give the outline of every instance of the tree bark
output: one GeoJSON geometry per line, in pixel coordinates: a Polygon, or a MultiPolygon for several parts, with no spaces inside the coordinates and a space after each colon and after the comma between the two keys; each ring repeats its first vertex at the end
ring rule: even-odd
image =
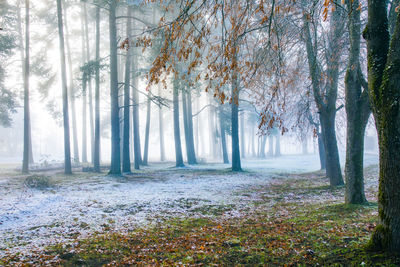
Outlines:
{"type": "Polygon", "coordinates": [[[109,6],[109,22],[110,56],[110,85],[111,107],[111,165],[110,169],[109,174],[114,175],[120,175],[121,173],[120,144],[120,133],[119,110],[119,104],[118,97],[119,93],[118,86],[118,74],[117,43],[116,12],[116,0],[111,0],[109,6]]]}
{"type": "Polygon", "coordinates": [[[349,24],[348,22],[350,44],[349,61],[345,78],[345,96],[347,120],[346,155],[345,176],[346,184],[345,203],[360,204],[367,202],[364,191],[363,163],[364,145],[364,136],[366,127],[370,113],[368,93],[368,89],[362,90],[362,79],[360,63],[360,42],[361,36],[359,0],[348,0],[346,4],[349,11],[349,24]]]}
{"type": "Polygon", "coordinates": [[[219,105],[219,118],[221,135],[221,139],[223,158],[223,163],[225,164],[229,164],[229,160],[228,156],[226,140],[226,132],[223,115],[223,106],[221,105],[219,105]]]}
{"type": "Polygon", "coordinates": [[[191,100],[189,100],[189,96],[191,98],[190,94],[190,89],[186,89],[188,90],[187,92],[183,91],[182,94],[183,118],[184,116],[184,130],[185,134],[186,150],[187,154],[188,164],[197,164],[194,145],[193,129],[192,116],[191,100]]]}
{"type": "Polygon", "coordinates": [[[137,55],[134,55],[132,60],[133,62],[133,67],[132,78],[133,86],[132,90],[133,100],[133,117],[134,139],[134,167],[137,171],[140,167],[140,164],[142,164],[141,152],[140,139],[139,116],[139,102],[138,81],[137,72],[138,68],[137,66],[138,64],[137,55]]]}
{"type": "Polygon", "coordinates": [[[148,161],[149,143],[150,126],[151,114],[151,105],[150,92],[149,90],[147,97],[147,109],[146,120],[145,137],[144,152],[143,161],[143,165],[148,165],[148,161]]]}
{"type": "MultiPolygon", "coordinates": [[[[93,96],[92,91],[93,93],[92,84],[92,78],[90,73],[89,73],[87,78],[88,88],[88,96],[89,116],[90,136],[91,158],[92,162],[93,162],[93,158],[94,148],[93,150],[94,142],[94,129],[93,108],[93,96]]],[[[84,21],[86,48],[86,58],[87,62],[90,62],[90,53],[89,36],[88,23],[87,6],[86,2],[83,3],[84,13],[84,21]]]]}
{"type": "MultiPolygon", "coordinates": [[[[273,144],[273,137],[270,133],[270,135],[268,135],[269,144],[268,149],[268,155],[269,157],[273,157],[274,153],[273,144]]],[[[263,150],[263,146],[262,144],[262,148],[263,150]]]]}
{"type": "Polygon", "coordinates": [[[66,71],[65,51],[64,42],[64,32],[63,28],[62,7],[61,0],[57,0],[57,6],[58,28],[59,36],[60,56],[62,83],[62,88],[63,110],[63,115],[64,137],[64,170],[65,174],[72,174],[71,162],[70,145],[69,117],[68,108],[68,93],[66,71]]]}
{"type": "MultiPolygon", "coordinates": [[[[123,113],[124,111],[123,120],[123,149],[122,147],[123,153],[123,158],[122,171],[126,173],[131,173],[130,148],[130,80],[131,64],[132,52],[133,48],[128,46],[128,50],[126,54],[125,69],[124,94],[124,104],[123,113]]],[[[131,20],[132,11],[131,7],[128,7],[127,16],[127,25],[126,32],[127,36],[130,36],[132,29],[132,18],[131,20]]]]}
{"type": "MultiPolygon", "coordinates": [[[[30,46],[29,41],[30,36],[29,25],[29,12],[30,6],[29,0],[25,0],[25,55],[23,77],[24,75],[24,135],[23,156],[23,160],[22,173],[29,173],[29,161],[30,139],[30,119],[29,96],[29,82],[30,68],[29,70],[30,63],[29,58],[30,60],[29,50],[30,46]]],[[[22,41],[21,44],[22,47],[22,41]]]]}
{"type": "Polygon", "coordinates": [[[184,167],[182,152],[180,135],[179,116],[179,82],[175,76],[173,83],[173,110],[174,130],[175,149],[176,161],[176,167],[184,167]]]}
{"type": "Polygon", "coordinates": [[[95,115],[94,148],[94,153],[93,163],[95,172],[101,172],[100,165],[100,7],[96,7],[96,63],[97,65],[95,71],[95,115]]]}
{"type": "Polygon", "coordinates": [[[378,134],[379,144],[379,156],[380,160],[379,165],[379,192],[378,196],[379,208],[379,224],[376,228],[371,238],[370,247],[374,249],[389,251],[400,254],[400,196],[399,192],[400,184],[400,122],[399,115],[400,104],[398,100],[400,95],[400,16],[397,15],[396,25],[390,41],[389,28],[387,14],[387,1],[378,1],[368,0],[368,21],[367,26],[363,33],[364,38],[367,40],[368,60],[368,83],[371,106],[375,120],[378,134]]]}
{"type": "MultiPolygon", "coordinates": [[[[164,135],[163,122],[163,118],[162,105],[160,105],[159,108],[159,130],[160,148],[160,159],[161,161],[165,161],[165,156],[164,139],[164,135]]],[[[161,96],[161,89],[159,84],[158,89],[158,94],[160,98],[161,96]]]]}
{"type": "Polygon", "coordinates": [[[323,137],[322,133],[318,132],[317,134],[318,144],[318,149],[320,162],[321,170],[326,170],[326,157],[325,148],[324,144],[323,137]]]}
{"type": "Polygon", "coordinates": [[[242,109],[242,112],[240,114],[240,135],[241,153],[241,157],[244,158],[245,158],[245,133],[244,129],[245,129],[244,111],[242,109]]]}
{"type": "MultiPolygon", "coordinates": [[[[231,108],[231,112],[232,134],[232,171],[240,171],[243,169],[241,168],[240,151],[238,122],[239,92],[239,75],[236,70],[233,70],[231,90],[232,99],[231,108]]],[[[237,57],[237,51],[233,56],[233,61],[232,65],[236,65],[237,57]]]]}
{"type": "Polygon", "coordinates": [[[85,72],[85,70],[82,77],[82,163],[87,163],[87,114],[87,87],[87,76],[85,72]]]}
{"type": "MultiPolygon", "coordinates": [[[[66,41],[67,55],[69,75],[69,88],[68,86],[69,92],[69,100],[71,107],[70,109],[71,111],[72,136],[73,146],[73,160],[75,163],[79,163],[79,147],[76,116],[75,97],[75,88],[73,82],[73,74],[72,65],[73,67],[72,58],[72,52],[70,46],[70,41],[69,39],[70,35],[68,25],[67,13],[67,9],[64,10],[65,17],[65,21],[66,41]]],[[[64,3],[66,2],[63,0],[63,4],[64,3]]],[[[83,54],[83,49],[82,52],[83,54]]]]}

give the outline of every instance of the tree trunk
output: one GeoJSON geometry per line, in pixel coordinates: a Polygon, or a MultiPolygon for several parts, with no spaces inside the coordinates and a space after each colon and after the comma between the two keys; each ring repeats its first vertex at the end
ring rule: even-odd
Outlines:
{"type": "MultiPolygon", "coordinates": [[[[123,124],[123,157],[122,171],[125,173],[131,173],[130,150],[130,78],[131,64],[132,52],[133,48],[128,46],[128,50],[126,54],[125,69],[124,93],[123,124]]],[[[132,23],[132,18],[131,20],[132,11],[131,7],[128,7],[127,16],[127,24],[126,33],[129,37],[131,33],[132,23]]]]}
{"type": "Polygon", "coordinates": [[[180,135],[179,116],[179,87],[177,77],[175,77],[173,83],[173,109],[174,129],[175,150],[176,158],[176,167],[184,167],[182,152],[180,135]]]}
{"type": "Polygon", "coordinates": [[[62,11],[61,0],[57,0],[57,6],[58,28],[59,34],[60,56],[61,60],[60,61],[61,65],[62,87],[63,111],[64,140],[64,170],[65,174],[72,174],[71,162],[70,145],[69,117],[68,110],[68,94],[66,73],[66,69],[65,54],[63,24],[62,11]]]}
{"type": "Polygon", "coordinates": [[[229,164],[229,160],[228,155],[226,141],[226,133],[224,121],[223,116],[223,106],[221,105],[219,105],[219,119],[220,125],[221,139],[223,158],[223,163],[225,164],[229,164]]]}
{"type": "MultiPolygon", "coordinates": [[[[29,173],[29,162],[30,140],[30,119],[29,98],[29,78],[30,72],[29,65],[30,67],[29,58],[30,60],[29,50],[30,46],[29,41],[29,33],[30,35],[29,26],[29,0],[25,0],[25,55],[23,76],[24,76],[24,135],[23,156],[23,160],[22,173],[29,173]]],[[[21,44],[22,47],[22,41],[21,44]]]]}
{"type": "Polygon", "coordinates": [[[87,163],[87,112],[86,114],[87,108],[86,110],[87,102],[87,76],[85,72],[83,73],[82,82],[82,161],[83,163],[87,163]]]}
{"type": "Polygon", "coordinates": [[[119,111],[118,92],[119,94],[118,85],[118,74],[117,45],[116,12],[116,0],[111,0],[109,7],[109,22],[110,56],[110,85],[111,107],[111,165],[110,169],[109,174],[116,175],[120,175],[121,173],[120,144],[120,132],[119,111]]]}
{"type": "Polygon", "coordinates": [[[188,92],[182,92],[182,102],[183,110],[185,137],[187,155],[188,163],[191,164],[197,164],[195,153],[194,143],[193,130],[192,115],[191,100],[190,89],[188,89],[188,92]]]}
{"type": "MultiPolygon", "coordinates": [[[[231,107],[231,112],[232,134],[232,171],[242,171],[241,164],[240,155],[240,151],[238,121],[239,92],[239,79],[237,71],[233,69],[233,73],[231,89],[232,100],[231,107]]],[[[235,65],[235,61],[237,60],[237,54],[235,53],[233,61],[234,61],[233,65],[235,65]]]]}
{"type": "MultiPolygon", "coordinates": [[[[268,155],[269,157],[273,157],[274,153],[273,144],[273,137],[270,133],[270,135],[268,135],[269,144],[268,149],[268,155]]],[[[262,148],[263,150],[263,145],[262,148]]]]}
{"type": "MultiPolygon", "coordinates": [[[[72,58],[72,52],[70,46],[69,38],[70,36],[68,27],[67,10],[67,9],[64,10],[65,18],[66,41],[67,55],[69,75],[69,99],[71,106],[71,113],[72,133],[73,149],[74,155],[73,160],[75,163],[79,163],[79,148],[78,139],[77,124],[76,118],[75,95],[75,88],[73,82],[73,74],[72,65],[73,67],[72,58]]],[[[62,2],[65,3],[65,1],[62,2]]]]}
{"type": "Polygon", "coordinates": [[[279,157],[280,155],[281,157],[280,142],[280,133],[278,132],[276,136],[275,151],[275,156],[279,157]]]}
{"type": "MultiPolygon", "coordinates": [[[[94,142],[94,124],[93,113],[93,109],[92,80],[91,74],[89,73],[87,78],[88,88],[88,95],[89,117],[90,135],[91,155],[91,159],[93,163],[93,158],[94,148],[93,150],[94,142]]],[[[85,20],[84,26],[85,30],[86,52],[86,59],[88,63],[90,60],[90,53],[89,36],[88,23],[87,6],[86,2],[83,3],[84,13],[84,22],[85,20]]]]}
{"type": "MultiPolygon", "coordinates": [[[[164,135],[163,122],[163,118],[162,105],[160,105],[159,108],[159,130],[160,148],[160,159],[161,161],[165,161],[165,156],[164,139],[164,135]]],[[[158,89],[158,94],[160,98],[161,96],[161,89],[159,84],[158,89]]]]}
{"type": "Polygon", "coordinates": [[[133,117],[134,139],[134,167],[137,171],[140,167],[140,164],[142,164],[141,152],[140,139],[139,116],[139,100],[138,81],[137,72],[138,68],[137,66],[138,64],[137,55],[134,55],[132,59],[133,63],[132,81],[133,83],[132,93],[133,97],[133,117]]]}
{"type": "Polygon", "coordinates": [[[302,138],[302,153],[303,155],[307,155],[308,153],[308,140],[307,136],[306,136],[302,138]]]}
{"type": "Polygon", "coordinates": [[[345,94],[347,121],[346,154],[345,176],[346,184],[345,203],[360,204],[367,202],[364,191],[363,163],[364,145],[364,138],[365,130],[368,120],[370,114],[368,92],[367,88],[362,92],[361,70],[359,61],[360,53],[360,41],[361,37],[360,20],[359,0],[349,0],[346,2],[349,12],[349,24],[348,22],[350,44],[349,61],[345,78],[345,94]]]}
{"type": "Polygon", "coordinates": [[[150,123],[151,117],[151,101],[150,96],[151,98],[150,91],[149,90],[147,97],[147,109],[146,120],[145,137],[144,152],[143,161],[143,165],[148,165],[148,161],[149,143],[150,123]]]}
{"type": "Polygon", "coordinates": [[[242,109],[242,112],[240,114],[240,135],[241,153],[241,157],[244,158],[245,158],[245,129],[244,131],[245,127],[244,112],[242,109]]]}
{"type": "Polygon", "coordinates": [[[376,1],[368,0],[368,21],[367,26],[363,33],[364,38],[367,40],[368,58],[368,83],[371,106],[375,119],[378,134],[379,144],[379,156],[380,160],[379,165],[380,170],[379,175],[379,192],[378,196],[379,208],[379,223],[374,232],[369,246],[374,249],[390,251],[395,253],[400,254],[400,198],[399,190],[400,186],[400,121],[399,116],[400,104],[398,100],[400,96],[400,18],[398,14],[395,28],[391,40],[389,34],[387,12],[387,1],[376,1]]]}
{"type": "Polygon", "coordinates": [[[95,71],[95,116],[94,149],[94,155],[93,162],[95,172],[100,172],[100,115],[100,71],[99,67],[100,63],[100,7],[96,7],[96,59],[97,65],[95,71]]]}
{"type": "Polygon", "coordinates": [[[322,133],[318,132],[317,136],[318,142],[318,147],[319,155],[321,170],[326,170],[326,156],[323,136],[322,133]]]}

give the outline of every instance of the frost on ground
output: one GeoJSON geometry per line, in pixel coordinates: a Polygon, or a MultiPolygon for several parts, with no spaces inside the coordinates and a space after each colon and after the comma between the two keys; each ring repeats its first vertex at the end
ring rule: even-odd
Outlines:
{"type": "MultiPolygon", "coordinates": [[[[229,172],[229,165],[217,164],[199,165],[182,168],[171,168],[172,163],[155,164],[129,175],[118,177],[88,173],[77,172],[72,176],[67,176],[54,172],[43,173],[49,178],[49,186],[39,189],[30,187],[25,183],[26,177],[16,174],[0,175],[0,257],[6,254],[20,252],[29,253],[29,251],[39,250],[48,245],[63,241],[70,241],[97,231],[115,230],[122,231],[129,231],[140,225],[145,225],[172,217],[189,216],[193,217],[218,215],[231,216],[239,216],[241,211],[251,208],[258,196],[253,189],[268,186],[272,180],[293,172],[299,173],[319,170],[318,159],[315,155],[286,156],[264,160],[243,161],[244,172],[236,173],[229,172]]],[[[366,165],[377,164],[377,156],[366,154],[366,165]]]]}

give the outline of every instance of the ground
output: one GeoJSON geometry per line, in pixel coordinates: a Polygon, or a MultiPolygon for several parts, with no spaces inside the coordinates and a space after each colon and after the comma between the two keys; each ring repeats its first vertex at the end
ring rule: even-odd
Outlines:
{"type": "Polygon", "coordinates": [[[231,173],[228,165],[208,164],[179,168],[170,167],[172,163],[154,164],[138,172],[120,177],[78,172],[71,176],[65,176],[55,171],[22,176],[13,171],[1,174],[0,183],[0,265],[15,265],[27,263],[34,265],[85,265],[96,266],[105,264],[184,265],[351,265],[400,264],[399,259],[390,255],[368,252],[363,248],[376,224],[377,218],[376,194],[377,190],[377,156],[366,154],[366,193],[370,204],[366,206],[343,205],[344,188],[331,188],[323,172],[318,171],[318,160],[315,155],[287,156],[265,160],[245,160],[243,164],[245,172],[231,173]]]}

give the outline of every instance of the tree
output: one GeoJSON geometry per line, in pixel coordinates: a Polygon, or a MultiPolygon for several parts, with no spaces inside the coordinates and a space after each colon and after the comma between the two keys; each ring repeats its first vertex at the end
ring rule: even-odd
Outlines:
{"type": "Polygon", "coordinates": [[[350,45],[347,72],[346,71],[345,82],[346,103],[345,105],[347,118],[346,159],[345,172],[346,186],[345,203],[361,204],[366,202],[364,190],[363,164],[364,144],[364,136],[367,123],[371,112],[369,107],[368,86],[366,81],[364,81],[360,64],[360,50],[361,28],[359,0],[348,0],[346,3],[348,11],[349,20],[348,24],[350,45]]]}
{"type": "Polygon", "coordinates": [[[93,159],[94,169],[96,172],[100,172],[100,7],[96,7],[96,57],[95,80],[95,120],[94,143],[94,157],[93,159]]]}
{"type": "Polygon", "coordinates": [[[30,63],[29,58],[29,48],[30,50],[29,41],[29,33],[30,35],[29,26],[29,0],[25,0],[25,59],[24,64],[25,62],[24,69],[24,141],[23,156],[23,160],[22,173],[29,173],[29,151],[31,147],[30,144],[30,121],[29,98],[29,67],[30,63]]]}
{"type": "Polygon", "coordinates": [[[393,36],[389,36],[389,26],[387,14],[387,1],[380,1],[368,0],[368,22],[362,36],[367,40],[368,62],[368,87],[372,111],[375,119],[379,143],[379,192],[378,196],[379,206],[379,224],[374,231],[370,243],[370,247],[374,249],[385,250],[400,253],[400,211],[399,207],[400,199],[400,195],[398,190],[400,187],[400,141],[400,125],[399,112],[400,104],[398,100],[400,96],[400,15],[397,15],[393,36]]]}
{"type": "Polygon", "coordinates": [[[111,106],[111,165],[110,169],[109,174],[114,175],[120,175],[121,173],[120,132],[119,111],[118,92],[119,94],[118,81],[118,70],[117,47],[117,38],[116,15],[116,10],[117,4],[116,0],[110,0],[109,5],[109,29],[110,51],[110,84],[111,106]]]}
{"type": "MultiPolygon", "coordinates": [[[[124,111],[123,120],[123,160],[122,171],[127,173],[131,172],[130,149],[129,151],[130,145],[130,93],[131,61],[133,48],[129,47],[126,47],[127,53],[126,52],[125,72],[124,95],[124,102],[123,113],[124,111]]],[[[131,7],[128,7],[127,16],[127,21],[126,32],[128,36],[131,34],[132,26],[132,21],[131,17],[132,11],[131,7]]]]}
{"type": "Polygon", "coordinates": [[[69,117],[68,108],[68,93],[66,73],[65,51],[64,42],[63,18],[62,11],[62,5],[61,0],[57,0],[57,6],[58,28],[59,36],[60,56],[62,84],[63,113],[64,138],[64,165],[65,171],[64,169],[65,174],[72,174],[71,162],[70,145],[69,117]]]}
{"type": "MultiPolygon", "coordinates": [[[[66,34],[66,38],[67,58],[69,74],[69,82],[68,86],[69,92],[69,102],[71,107],[72,123],[72,132],[73,148],[74,156],[73,158],[74,162],[78,163],[79,161],[79,151],[78,138],[76,120],[75,96],[75,88],[73,80],[73,73],[72,69],[73,65],[72,58],[72,53],[70,45],[70,35],[69,31],[68,26],[67,6],[65,6],[64,12],[65,22],[64,22],[66,34]]],[[[65,0],[63,0],[63,3],[65,3],[65,0]]],[[[84,149],[82,146],[82,150],[84,149]]]]}
{"type": "Polygon", "coordinates": [[[175,149],[176,163],[176,167],[184,167],[182,152],[181,143],[180,133],[179,118],[179,82],[177,78],[178,77],[174,77],[173,84],[173,110],[174,132],[175,149]]]}
{"type": "Polygon", "coordinates": [[[320,62],[318,62],[318,44],[316,40],[312,38],[310,24],[311,14],[305,13],[303,18],[304,24],[304,39],[306,46],[309,68],[312,84],[312,89],[314,97],[318,110],[324,144],[326,159],[326,173],[332,186],[344,185],[341,171],[335,129],[335,121],[337,109],[336,104],[338,87],[339,61],[343,45],[340,43],[344,32],[344,20],[339,7],[332,12],[329,29],[328,40],[328,46],[325,50],[326,66],[325,72],[322,72],[320,62]],[[324,84],[321,80],[321,77],[326,77],[324,84]]]}

